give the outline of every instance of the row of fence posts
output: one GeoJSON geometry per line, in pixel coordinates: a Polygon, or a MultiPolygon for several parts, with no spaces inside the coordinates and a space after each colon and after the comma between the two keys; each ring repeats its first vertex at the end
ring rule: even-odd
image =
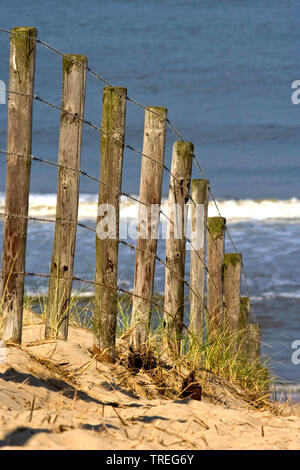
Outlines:
{"type": "MultiPolygon", "coordinates": [[[[168,207],[179,207],[180,227],[185,226],[184,207],[191,194],[192,206],[192,229],[198,219],[197,236],[201,236],[202,244],[191,250],[190,271],[190,317],[189,330],[201,343],[205,324],[217,332],[224,324],[225,319],[232,332],[242,329],[248,332],[243,351],[258,359],[260,352],[260,333],[258,324],[250,324],[250,299],[240,296],[240,286],[242,259],[240,254],[224,254],[226,220],[221,217],[207,218],[209,183],[206,179],[191,179],[194,144],[187,142],[175,142],[173,149],[168,207]],[[197,211],[198,204],[203,208],[200,226],[197,211]],[[206,306],[204,301],[206,276],[207,280],[206,306]],[[205,263],[207,243],[207,264],[205,263]]],[[[32,133],[32,117],[37,29],[33,28],[13,28],[10,37],[10,73],[9,90],[16,92],[9,94],[8,111],[6,190],[2,267],[2,296],[3,340],[21,344],[28,206],[30,181],[32,133]]],[[[87,58],[81,55],[65,55],[63,59],[63,76],[58,161],[57,207],[54,240],[49,279],[45,337],[67,339],[79,201],[79,182],[83,117],[84,113],[87,58]]],[[[118,272],[119,215],[124,145],[127,89],[119,87],[105,87],[103,91],[100,174],[98,206],[112,205],[116,210],[115,238],[96,238],[96,264],[94,320],[94,351],[108,361],[114,361],[115,355],[118,296],[117,276],[118,272]]],[[[138,230],[156,231],[160,215],[158,210],[153,218],[153,207],[160,207],[161,201],[166,133],[167,109],[162,107],[146,107],[139,198],[138,230]]],[[[184,304],[186,237],[177,237],[175,224],[170,224],[166,245],[166,259],[164,309],[164,342],[166,349],[173,357],[180,353],[183,324],[184,304]]],[[[149,337],[157,245],[157,237],[148,236],[137,238],[135,270],[132,307],[132,332],[129,342],[134,350],[141,350],[149,337]]],[[[170,211],[168,216],[172,221],[179,217],[170,211]]],[[[101,221],[104,214],[97,215],[97,222],[101,221]]]]}

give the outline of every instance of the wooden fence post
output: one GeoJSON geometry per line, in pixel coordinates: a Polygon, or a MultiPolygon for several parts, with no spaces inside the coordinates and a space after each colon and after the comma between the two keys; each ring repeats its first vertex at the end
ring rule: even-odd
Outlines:
{"type": "Polygon", "coordinates": [[[115,349],[116,329],[118,306],[117,288],[119,229],[119,213],[120,193],[122,182],[123,155],[125,138],[125,124],[127,88],[108,86],[104,88],[103,95],[101,146],[101,155],[100,178],[103,183],[111,186],[114,190],[104,185],[99,186],[96,246],[96,280],[99,284],[95,289],[94,336],[94,350],[104,361],[113,362],[115,357],[115,349]]]}
{"type": "Polygon", "coordinates": [[[191,246],[190,263],[190,284],[192,289],[190,292],[190,331],[196,336],[198,341],[202,342],[203,338],[204,320],[204,297],[205,275],[205,262],[206,240],[207,215],[208,205],[209,181],[204,179],[194,179],[192,182],[192,199],[197,206],[196,208],[192,201],[192,226],[193,236],[191,241],[193,246],[196,245],[195,250],[191,246]],[[202,299],[202,302],[198,299],[202,299]]]}
{"type": "Polygon", "coordinates": [[[240,300],[239,324],[240,335],[239,342],[239,349],[243,354],[247,354],[249,342],[249,334],[250,312],[250,301],[249,297],[241,297],[240,300]]]}
{"type": "Polygon", "coordinates": [[[165,146],[166,128],[167,109],[162,107],[147,107],[145,114],[145,119],[143,149],[140,186],[140,194],[139,199],[144,204],[139,205],[137,251],[136,258],[133,297],[132,316],[132,322],[133,330],[130,341],[132,347],[138,349],[142,347],[148,338],[151,316],[151,303],[153,292],[155,262],[155,258],[157,247],[157,233],[152,234],[151,211],[151,205],[161,205],[162,178],[165,146]],[[144,300],[139,297],[143,297],[149,300],[144,300]],[[151,159],[147,158],[148,155],[151,159]]]}
{"type": "Polygon", "coordinates": [[[185,272],[186,218],[187,214],[185,205],[189,198],[190,185],[194,146],[192,143],[179,141],[174,144],[173,149],[169,192],[168,205],[168,230],[166,244],[166,263],[171,269],[165,268],[165,288],[164,311],[164,321],[165,329],[164,333],[165,345],[171,355],[177,357],[180,353],[181,339],[184,309],[184,283],[183,281],[185,272]]]}
{"type": "Polygon", "coordinates": [[[255,360],[259,360],[260,358],[260,352],[261,332],[260,325],[257,323],[250,323],[249,326],[250,348],[249,355],[250,359],[255,360]]]}
{"type": "Polygon", "coordinates": [[[240,308],[239,325],[239,329],[244,330],[248,329],[250,318],[250,301],[249,297],[241,297],[240,300],[240,308]]]}
{"type": "Polygon", "coordinates": [[[224,262],[224,253],[225,231],[226,219],[222,217],[213,217],[208,219],[208,254],[207,267],[208,271],[207,282],[207,309],[208,313],[207,324],[208,331],[214,333],[223,325],[223,284],[224,262]]]}
{"type": "MultiPolygon", "coordinates": [[[[78,211],[79,193],[79,172],[59,167],[58,172],[57,199],[55,232],[50,273],[45,334],[46,338],[58,337],[66,341],[68,334],[68,325],[72,283],[73,269],[78,211]]],[[[86,71],[87,60],[85,56],[72,54],[63,56],[62,107],[64,111],[61,112],[58,160],[59,165],[80,170],[82,131],[82,120],[84,115],[86,71]]]]}
{"type": "Polygon", "coordinates": [[[27,221],[30,180],[31,158],[18,157],[17,154],[31,157],[32,135],[32,116],[35,64],[37,29],[32,27],[18,27],[11,30],[10,40],[9,89],[21,94],[10,93],[8,103],[7,156],[6,185],[5,214],[9,214],[5,218],[4,226],[3,245],[2,268],[3,273],[1,298],[2,302],[3,340],[21,343],[22,330],[25,260],[26,255],[27,221]],[[22,96],[26,94],[31,96],[22,96]]]}
{"type": "Polygon", "coordinates": [[[225,313],[226,325],[229,329],[230,332],[236,332],[239,330],[240,310],[240,282],[241,276],[242,258],[242,254],[232,253],[226,253],[224,260],[224,295],[225,313]]]}

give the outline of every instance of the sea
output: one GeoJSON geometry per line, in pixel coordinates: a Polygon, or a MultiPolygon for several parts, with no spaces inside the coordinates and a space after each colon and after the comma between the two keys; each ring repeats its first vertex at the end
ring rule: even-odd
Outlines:
{"type": "MultiPolygon", "coordinates": [[[[227,225],[238,251],[242,253],[252,308],[252,320],[260,323],[262,330],[262,353],[269,358],[269,366],[284,394],[300,400],[300,281],[300,108],[292,98],[294,81],[300,80],[299,48],[300,44],[300,0],[148,0],[105,0],[25,1],[11,0],[2,4],[0,27],[7,29],[17,26],[36,26],[41,40],[66,53],[86,54],[90,67],[112,84],[127,87],[129,97],[145,105],[167,107],[169,117],[185,140],[194,143],[196,155],[227,225]]],[[[33,161],[31,175],[30,216],[55,219],[57,168],[33,161]]],[[[56,162],[59,131],[59,111],[35,100],[32,151],[35,156],[56,162]]],[[[61,103],[62,57],[40,44],[37,48],[35,90],[37,95],[57,105],[61,103]]],[[[29,222],[26,269],[31,272],[48,273],[53,240],[54,223],[29,222]]],[[[92,280],[95,269],[95,234],[78,226],[74,274],[92,280]]],[[[95,227],[96,220],[98,184],[82,175],[80,183],[79,222],[95,227]]],[[[84,124],[81,166],[91,175],[99,177],[100,155],[99,132],[84,124]]],[[[105,83],[88,72],[87,81],[85,119],[99,127],[101,121],[102,91],[105,83]]],[[[141,156],[126,147],[124,155],[123,192],[138,196],[141,164],[141,156]]],[[[126,124],[126,143],[142,150],[144,109],[128,101],[126,124]]],[[[120,246],[119,285],[125,289],[132,289],[134,272],[134,252],[125,246],[120,246]]],[[[0,79],[8,86],[9,35],[0,32],[0,79]]],[[[124,196],[121,203],[121,223],[136,223],[137,205],[124,196]]],[[[47,282],[40,278],[30,277],[26,279],[27,295],[46,293],[47,282]]],[[[7,105],[0,104],[0,149],[6,150],[7,105]]],[[[5,156],[0,155],[0,211],[4,211],[5,191],[5,156]]],[[[165,155],[165,164],[170,167],[173,143],[179,139],[168,126],[165,155]]],[[[163,265],[156,264],[155,290],[163,294],[164,276],[163,265]]],[[[163,201],[166,205],[170,175],[165,171],[163,181],[163,201]]],[[[158,255],[163,258],[165,254],[164,240],[158,240],[158,255]]],[[[209,207],[209,216],[219,214],[212,200],[209,207]]],[[[193,178],[201,178],[200,170],[194,164],[193,178]]],[[[2,246],[3,219],[0,223],[0,242],[2,246]]],[[[226,250],[232,251],[231,242],[227,237],[226,250]]],[[[189,256],[185,275],[189,277],[189,256]]],[[[246,293],[244,279],[241,292],[246,293]]],[[[87,296],[92,288],[85,286],[87,296]]]]}

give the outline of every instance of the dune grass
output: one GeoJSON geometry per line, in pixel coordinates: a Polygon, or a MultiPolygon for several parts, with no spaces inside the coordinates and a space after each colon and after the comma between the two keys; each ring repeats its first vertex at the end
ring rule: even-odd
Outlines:
{"type": "MultiPolygon", "coordinates": [[[[233,333],[227,328],[220,329],[215,333],[210,332],[209,322],[206,322],[206,326],[200,336],[205,338],[204,342],[186,329],[183,330],[181,345],[181,354],[177,357],[173,356],[172,360],[174,365],[179,364],[183,365],[188,370],[207,370],[252,393],[259,393],[268,391],[270,384],[273,379],[270,374],[268,368],[268,359],[264,357],[254,358],[249,352],[249,348],[247,348],[248,336],[248,331],[244,329],[238,330],[233,333]]],[[[164,322],[162,313],[156,307],[153,312],[149,338],[144,349],[148,355],[154,357],[158,364],[165,355],[164,328],[164,322]]],[[[123,338],[129,336],[133,328],[130,324],[130,317],[131,299],[127,297],[119,299],[119,320],[118,337],[123,338]]],[[[163,302],[163,298],[157,299],[163,302]]]]}
{"type": "MultiPolygon", "coordinates": [[[[239,386],[250,393],[267,393],[272,379],[268,370],[268,362],[266,358],[255,359],[245,352],[244,343],[247,339],[246,331],[242,330],[233,333],[224,328],[213,334],[209,333],[209,323],[202,334],[206,337],[204,342],[184,329],[181,344],[181,355],[172,358],[174,366],[179,365],[190,371],[201,370],[209,371],[224,379],[239,386]]],[[[88,298],[89,292],[81,288],[73,291],[69,310],[69,322],[71,326],[93,330],[93,297],[88,298]]],[[[163,315],[156,306],[153,311],[149,338],[144,348],[149,356],[155,359],[156,363],[160,363],[165,354],[164,331],[163,315]]],[[[118,297],[117,339],[128,338],[132,332],[131,313],[132,297],[128,295],[118,297]]],[[[24,304],[26,311],[32,311],[40,314],[42,319],[45,319],[47,300],[45,296],[41,295],[34,298],[25,297],[24,304]]],[[[163,296],[156,295],[155,302],[163,304],[163,296]]]]}

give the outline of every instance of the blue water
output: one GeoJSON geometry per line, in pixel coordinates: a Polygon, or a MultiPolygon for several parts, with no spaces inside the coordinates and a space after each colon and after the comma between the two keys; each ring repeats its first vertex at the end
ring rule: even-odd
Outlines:
{"type": "MultiPolygon", "coordinates": [[[[1,27],[33,25],[38,27],[40,38],[67,53],[81,53],[88,56],[89,65],[114,84],[127,87],[129,96],[147,105],[167,106],[169,116],[186,140],[194,142],[196,153],[217,198],[258,199],[274,198],[280,200],[300,196],[299,186],[300,170],[300,107],[291,103],[291,83],[300,78],[299,56],[300,34],[300,6],[298,0],[189,0],[142,1],[114,0],[23,2],[12,0],[1,5],[1,27]]],[[[241,222],[230,226],[233,237],[243,255],[254,310],[263,330],[264,352],[272,356],[272,366],[275,373],[287,381],[300,383],[300,365],[296,366],[291,363],[291,341],[300,338],[299,298],[300,294],[300,219],[283,219],[274,221],[266,220],[241,222]]],[[[60,113],[35,101],[34,109],[33,154],[56,161],[60,113]]],[[[61,58],[38,45],[35,93],[60,105],[61,81],[61,58]]],[[[32,223],[29,228],[27,269],[48,272],[54,228],[32,223]]],[[[94,267],[94,236],[79,229],[75,273],[91,277],[94,267]]],[[[97,177],[99,173],[99,137],[94,130],[84,127],[82,167],[97,177]]],[[[32,167],[31,193],[51,194],[56,192],[56,169],[36,163],[32,167]]],[[[85,118],[100,125],[102,83],[88,74],[85,118]]],[[[142,143],[144,111],[128,103],[126,141],[141,150],[142,143]]],[[[123,189],[131,193],[139,193],[140,156],[125,150],[123,189]]],[[[119,276],[130,286],[132,282],[134,269],[133,256],[122,248],[120,252],[119,276]]],[[[8,63],[9,45],[7,35],[0,33],[1,54],[0,79],[8,83],[8,63]]],[[[0,148],[5,148],[7,107],[0,105],[0,148]]],[[[98,186],[87,179],[81,178],[81,193],[95,194],[98,186]]],[[[170,165],[171,149],[176,136],[168,129],[165,162],[170,165]]],[[[0,156],[0,192],[5,190],[5,159],[0,156]]],[[[27,289],[32,290],[40,286],[40,280],[27,280],[27,289]]],[[[169,180],[165,172],[162,193],[167,196],[169,180]]],[[[163,270],[157,269],[157,286],[163,285],[163,270]]],[[[200,177],[194,166],[193,177],[200,177]]]]}

